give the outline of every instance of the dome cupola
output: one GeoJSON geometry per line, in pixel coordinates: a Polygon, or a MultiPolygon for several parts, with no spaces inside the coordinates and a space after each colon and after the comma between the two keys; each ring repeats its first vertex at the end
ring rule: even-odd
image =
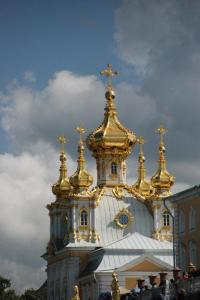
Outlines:
{"type": "Polygon", "coordinates": [[[93,181],[93,177],[86,171],[85,167],[84,148],[84,143],[82,139],[82,135],[85,131],[85,129],[80,127],[78,127],[75,129],[79,132],[80,136],[80,139],[78,145],[78,158],[77,162],[78,164],[76,172],[70,177],[70,183],[74,188],[75,191],[81,191],[86,190],[92,185],[93,181]]]}
{"type": "Polygon", "coordinates": [[[170,194],[170,190],[175,181],[175,180],[174,176],[169,173],[166,168],[166,162],[165,153],[166,149],[165,149],[163,137],[167,130],[161,125],[156,131],[160,135],[159,152],[158,169],[154,176],[151,178],[151,182],[152,186],[156,189],[156,194],[159,195],[164,195],[168,196],[170,194]]]}
{"type": "Polygon", "coordinates": [[[67,176],[66,157],[64,146],[66,143],[66,139],[64,136],[60,136],[59,135],[58,140],[61,145],[60,158],[61,165],[60,163],[60,175],[58,180],[52,187],[52,191],[58,198],[60,197],[67,196],[68,192],[69,193],[72,188],[69,182],[69,180],[67,176]]]}
{"type": "Polygon", "coordinates": [[[106,103],[104,117],[104,119],[100,126],[96,129],[88,136],[86,141],[88,147],[93,153],[94,157],[98,156],[99,153],[103,151],[108,154],[115,152],[128,156],[131,152],[131,148],[136,142],[136,137],[135,133],[128,129],[123,126],[120,121],[119,121],[115,104],[115,92],[111,83],[111,77],[112,77],[118,74],[116,71],[113,71],[109,63],[106,70],[100,72],[100,74],[108,77],[108,83],[106,87],[106,94],[105,92],[106,103]]]}
{"type": "Polygon", "coordinates": [[[137,140],[137,141],[140,146],[140,148],[138,160],[139,164],[138,171],[138,178],[136,182],[133,186],[133,189],[140,194],[145,197],[147,197],[151,195],[153,191],[153,188],[150,182],[146,180],[146,173],[145,162],[145,158],[143,150],[143,147],[142,147],[145,142],[145,140],[140,136],[137,140]]]}

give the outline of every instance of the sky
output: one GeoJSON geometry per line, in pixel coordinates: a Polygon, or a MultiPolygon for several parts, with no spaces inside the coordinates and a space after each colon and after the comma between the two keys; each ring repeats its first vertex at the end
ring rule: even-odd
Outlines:
{"type": "MultiPolygon", "coordinates": [[[[67,147],[67,160],[68,176],[72,175],[76,168],[77,144],[78,136],[74,129],[78,126],[84,126],[88,133],[99,125],[103,118],[105,82],[98,74],[110,62],[120,75],[114,81],[116,93],[116,102],[120,120],[127,127],[144,137],[147,142],[144,147],[148,178],[152,176],[157,169],[158,149],[158,137],[154,130],[162,123],[168,130],[165,139],[166,144],[167,168],[176,178],[176,183],[172,192],[177,192],[200,183],[200,116],[200,2],[196,0],[96,0],[78,1],[0,0],[0,140],[0,257],[1,275],[10,278],[18,292],[30,287],[37,288],[45,281],[45,263],[40,256],[44,253],[49,237],[49,220],[46,205],[55,200],[50,187],[58,179],[59,161],[59,147],[56,139],[58,135],[65,134],[69,140],[67,147]]],[[[137,176],[137,166],[138,146],[128,161],[128,182],[133,183],[137,176]]],[[[86,153],[88,170],[95,176],[95,162],[88,150],[86,153]]]]}

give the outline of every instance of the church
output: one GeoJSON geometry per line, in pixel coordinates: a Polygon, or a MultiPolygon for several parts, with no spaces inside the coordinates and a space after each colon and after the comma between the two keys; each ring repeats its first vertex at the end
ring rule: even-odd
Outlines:
{"type": "Polygon", "coordinates": [[[92,300],[97,299],[99,294],[110,290],[113,270],[117,274],[120,286],[129,289],[134,288],[137,283],[137,278],[141,277],[147,280],[149,275],[165,271],[171,271],[173,267],[172,220],[168,209],[173,210],[172,204],[165,205],[164,199],[171,194],[171,188],[174,183],[174,178],[167,170],[165,153],[164,136],[166,129],[162,126],[156,130],[160,138],[158,144],[158,163],[157,170],[149,181],[146,177],[145,158],[143,149],[144,139],[128,129],[120,122],[115,102],[115,91],[110,79],[118,73],[112,69],[111,65],[107,65],[106,69],[101,72],[108,80],[105,90],[105,104],[103,122],[87,136],[85,144],[83,137],[85,129],[78,126],[77,131],[80,136],[78,147],[77,169],[74,174],[68,174],[65,147],[66,140],[64,136],[58,137],[61,145],[60,156],[60,173],[58,181],[52,187],[52,191],[55,196],[55,201],[47,205],[50,219],[50,236],[46,251],[43,257],[47,263],[47,296],[48,300],[61,299],[72,299],[74,285],[79,286],[81,300],[92,300]],[[136,144],[139,144],[138,175],[137,181],[129,185],[126,180],[127,159],[133,151],[136,144]],[[96,160],[97,182],[93,182],[93,177],[87,170],[84,151],[86,146],[91,152],[92,157],[96,160]]]}

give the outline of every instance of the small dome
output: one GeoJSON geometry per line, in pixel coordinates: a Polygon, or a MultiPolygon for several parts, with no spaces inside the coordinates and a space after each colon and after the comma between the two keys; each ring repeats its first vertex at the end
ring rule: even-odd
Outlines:
{"type": "Polygon", "coordinates": [[[60,175],[59,179],[52,187],[52,191],[55,195],[60,196],[66,196],[71,189],[71,184],[70,186],[69,180],[66,175],[67,170],[66,167],[65,163],[66,161],[66,155],[63,153],[61,153],[60,158],[61,163],[60,170],[60,175]]]}
{"type": "Polygon", "coordinates": [[[170,193],[170,190],[175,181],[175,180],[174,176],[169,173],[166,168],[166,166],[165,151],[166,151],[163,140],[163,136],[166,131],[166,129],[165,128],[161,126],[161,127],[157,129],[157,131],[160,135],[159,153],[158,168],[158,169],[154,176],[152,176],[151,181],[152,186],[156,189],[158,193],[165,191],[169,193],[170,193]]]}
{"type": "Polygon", "coordinates": [[[78,147],[78,161],[77,159],[78,164],[76,172],[70,177],[70,183],[74,188],[76,190],[86,190],[92,185],[93,181],[93,177],[86,171],[85,167],[84,148],[83,142],[81,138],[81,134],[86,131],[82,128],[78,127],[77,130],[80,134],[80,139],[78,147]]]}
{"type": "Polygon", "coordinates": [[[60,162],[61,162],[60,169],[60,175],[58,180],[52,187],[52,191],[56,196],[60,197],[65,196],[69,193],[72,188],[69,182],[69,180],[67,176],[66,160],[66,156],[64,148],[64,144],[66,143],[66,140],[64,136],[60,136],[58,139],[62,146],[61,145],[60,162]]]}
{"type": "Polygon", "coordinates": [[[144,155],[142,146],[145,142],[143,138],[141,137],[140,136],[137,140],[140,146],[140,151],[138,160],[139,164],[138,171],[138,178],[136,182],[132,187],[134,190],[140,194],[145,197],[151,196],[153,192],[153,188],[150,182],[146,180],[146,174],[145,161],[145,157],[144,155]]]}

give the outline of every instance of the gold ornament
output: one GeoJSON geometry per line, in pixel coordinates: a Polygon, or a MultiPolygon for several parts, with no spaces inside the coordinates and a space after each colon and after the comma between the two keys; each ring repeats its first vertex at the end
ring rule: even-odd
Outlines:
{"type": "Polygon", "coordinates": [[[78,158],[77,162],[78,164],[76,172],[70,178],[70,183],[74,188],[75,192],[78,191],[78,192],[81,191],[86,190],[92,185],[93,181],[93,177],[86,171],[85,167],[84,148],[84,144],[82,139],[82,135],[85,131],[85,129],[81,127],[77,127],[76,129],[79,133],[80,135],[80,139],[78,145],[78,158]]]}
{"type": "Polygon", "coordinates": [[[52,192],[58,197],[62,197],[67,196],[71,189],[71,184],[70,186],[69,180],[67,176],[66,157],[64,145],[65,145],[67,141],[65,137],[63,135],[58,137],[58,141],[61,145],[60,154],[60,163],[61,161],[60,168],[60,175],[58,180],[52,187],[52,192]]]}
{"type": "Polygon", "coordinates": [[[111,286],[112,292],[112,299],[115,300],[120,300],[120,290],[118,281],[117,276],[115,272],[112,273],[112,278],[113,278],[111,286]]]}
{"type": "Polygon", "coordinates": [[[77,285],[75,285],[74,288],[74,295],[72,299],[73,300],[80,300],[79,291],[79,289],[77,285]]]}
{"type": "Polygon", "coordinates": [[[111,82],[111,78],[118,73],[112,69],[110,64],[107,69],[101,72],[101,74],[107,76],[109,81],[107,86],[105,95],[106,99],[106,104],[104,116],[104,119],[101,125],[96,129],[88,136],[86,141],[88,148],[92,151],[95,158],[104,157],[108,154],[118,156],[122,156],[125,158],[130,154],[132,146],[136,143],[136,137],[135,133],[124,127],[118,119],[117,112],[114,101],[115,97],[115,93],[112,86],[111,82]]]}
{"type": "Polygon", "coordinates": [[[138,178],[136,182],[133,186],[133,189],[137,192],[141,194],[143,196],[147,197],[151,195],[153,191],[153,188],[150,183],[146,179],[146,173],[145,162],[145,158],[143,150],[143,146],[145,142],[145,140],[140,136],[137,140],[137,141],[140,146],[139,158],[138,159],[139,164],[138,171],[138,178]]]}
{"type": "Polygon", "coordinates": [[[158,169],[155,175],[151,178],[151,182],[152,186],[156,189],[156,192],[157,196],[165,197],[169,195],[170,195],[170,191],[172,186],[173,185],[175,180],[174,176],[169,173],[166,168],[165,149],[163,137],[167,131],[162,125],[155,131],[160,135],[159,152],[158,169]]]}

